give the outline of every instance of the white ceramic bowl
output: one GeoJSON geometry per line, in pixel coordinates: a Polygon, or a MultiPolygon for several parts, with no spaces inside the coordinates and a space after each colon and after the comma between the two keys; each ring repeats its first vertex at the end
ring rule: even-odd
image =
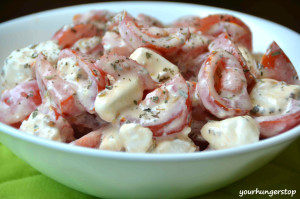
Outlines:
{"type": "MultiPolygon", "coordinates": [[[[46,140],[25,134],[15,129],[0,123],[0,141],[17,155],[39,171],[61,183],[85,193],[100,197],[119,198],[173,198],[192,197],[218,189],[242,178],[266,164],[300,135],[300,126],[278,136],[249,145],[225,150],[204,152],[188,154],[135,154],[105,151],[83,148],[46,140]]],[[[300,35],[282,26],[262,19],[237,12],[212,7],[186,4],[149,2],[115,2],[113,3],[105,3],[82,5],[52,10],[27,16],[0,24],[0,64],[4,59],[13,50],[30,44],[49,39],[57,29],[71,21],[73,15],[93,9],[106,9],[114,11],[121,11],[125,9],[134,15],[145,13],[155,16],[165,22],[169,22],[181,16],[188,15],[197,15],[204,16],[214,13],[228,13],[233,14],[245,21],[252,30],[254,38],[254,52],[264,52],[272,40],[276,40],[292,61],[300,74],[300,66],[299,45],[294,45],[300,43],[300,35]]]]}

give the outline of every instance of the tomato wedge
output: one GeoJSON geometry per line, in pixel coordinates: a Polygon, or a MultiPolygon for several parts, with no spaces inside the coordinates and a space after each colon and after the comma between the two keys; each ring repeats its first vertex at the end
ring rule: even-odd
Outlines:
{"type": "Polygon", "coordinates": [[[123,40],[119,34],[115,32],[111,31],[107,31],[104,35],[102,39],[102,43],[104,50],[104,54],[114,54],[129,57],[130,55],[133,51],[131,47],[126,43],[123,40]]]}
{"type": "Polygon", "coordinates": [[[65,49],[61,51],[57,65],[58,75],[63,79],[69,83],[75,88],[77,97],[79,101],[85,108],[89,113],[95,113],[94,107],[94,103],[97,95],[100,91],[104,89],[107,83],[107,80],[105,74],[95,66],[95,60],[89,56],[85,56],[82,54],[73,50],[65,49]],[[74,76],[69,73],[77,74],[74,76]]]}
{"type": "Polygon", "coordinates": [[[225,32],[232,37],[233,41],[244,46],[251,52],[252,52],[252,34],[250,28],[240,19],[231,15],[225,14],[213,14],[215,15],[210,15],[201,19],[200,25],[198,29],[199,30],[204,34],[212,35],[213,36],[217,36],[220,34],[225,32]]]}
{"type": "Polygon", "coordinates": [[[261,136],[262,138],[266,138],[274,136],[282,133],[293,128],[294,127],[300,124],[300,101],[298,100],[293,100],[292,99],[290,108],[286,113],[278,115],[265,116],[255,117],[255,120],[259,123],[261,136]]]}
{"type": "Polygon", "coordinates": [[[104,32],[104,31],[96,27],[95,25],[91,24],[85,24],[81,23],[83,24],[77,24],[73,25],[65,26],[56,32],[52,38],[53,40],[57,40],[60,47],[63,48],[69,48],[77,41],[82,38],[87,38],[95,36],[103,36],[104,32]]]}
{"type": "Polygon", "coordinates": [[[76,96],[76,92],[74,87],[70,84],[61,78],[59,76],[55,68],[48,62],[46,58],[43,54],[39,54],[35,63],[36,77],[42,98],[43,99],[49,95],[54,105],[58,110],[60,114],[67,115],[78,115],[82,113],[84,109],[75,96],[76,96]]]}
{"type": "Polygon", "coordinates": [[[273,41],[263,56],[260,64],[256,70],[255,74],[257,78],[269,78],[274,79],[280,81],[284,81],[289,84],[300,84],[299,78],[297,72],[295,68],[287,56],[284,52],[278,45],[275,41],[273,41]]]}
{"type": "Polygon", "coordinates": [[[152,132],[154,137],[158,137],[167,135],[179,132],[183,129],[190,124],[191,102],[189,91],[187,84],[182,76],[179,74],[172,79],[167,82],[158,88],[146,95],[145,99],[139,104],[124,112],[120,118],[120,122],[127,122],[138,123],[145,127],[149,128],[152,132]]]}
{"type": "Polygon", "coordinates": [[[188,28],[161,28],[153,26],[151,27],[144,27],[137,24],[136,20],[127,14],[127,12],[124,12],[122,19],[119,25],[119,29],[122,39],[134,49],[141,47],[145,47],[150,48],[156,50],[161,53],[168,53],[176,51],[187,41],[190,36],[190,32],[189,32],[188,28]]]}
{"type": "Polygon", "coordinates": [[[248,86],[251,86],[254,82],[254,78],[252,74],[251,73],[246,61],[242,55],[240,51],[233,41],[232,41],[230,36],[226,33],[221,33],[209,46],[210,53],[218,49],[222,49],[227,51],[236,57],[243,69],[243,71],[246,77],[248,86]]]}
{"type": "Polygon", "coordinates": [[[245,76],[242,67],[237,59],[233,55],[226,51],[221,49],[212,52],[205,62],[200,70],[198,77],[198,83],[197,87],[198,93],[202,101],[205,108],[212,114],[221,119],[235,116],[247,114],[251,110],[252,106],[250,98],[247,91],[247,84],[245,76]]]}
{"type": "Polygon", "coordinates": [[[0,122],[2,122],[6,124],[12,124],[20,122],[27,118],[41,103],[41,97],[39,91],[38,85],[36,80],[33,80],[29,81],[23,82],[11,89],[5,90],[1,96],[0,101],[0,122]]]}

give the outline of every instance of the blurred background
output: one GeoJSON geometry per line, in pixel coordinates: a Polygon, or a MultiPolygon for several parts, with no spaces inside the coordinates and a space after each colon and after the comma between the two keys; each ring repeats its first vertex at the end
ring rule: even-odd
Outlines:
{"type": "MultiPolygon", "coordinates": [[[[296,31],[300,33],[300,0],[199,0],[197,1],[178,1],[180,2],[193,3],[213,6],[225,8],[242,12],[246,13],[267,19],[285,26],[296,31]]],[[[41,11],[67,6],[87,3],[104,2],[106,1],[80,0],[15,0],[0,0],[0,23],[8,20],[29,14],[41,11]]]]}

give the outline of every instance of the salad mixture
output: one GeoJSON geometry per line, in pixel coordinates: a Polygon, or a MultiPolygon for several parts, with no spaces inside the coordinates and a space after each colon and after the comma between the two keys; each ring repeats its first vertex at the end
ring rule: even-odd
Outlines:
{"type": "Polygon", "coordinates": [[[161,153],[177,153],[224,149],[257,142],[262,139],[278,135],[300,124],[300,82],[296,71],[289,59],[275,41],[271,43],[265,54],[261,56],[252,53],[252,34],[248,26],[240,19],[228,14],[216,14],[205,17],[193,16],[186,16],[166,25],[153,17],[143,14],[134,17],[125,11],[120,13],[114,13],[104,10],[95,10],[82,14],[75,15],[72,24],[66,25],[56,32],[50,40],[13,51],[7,58],[0,70],[0,121],[32,135],[73,145],[115,151],[161,153]]]}

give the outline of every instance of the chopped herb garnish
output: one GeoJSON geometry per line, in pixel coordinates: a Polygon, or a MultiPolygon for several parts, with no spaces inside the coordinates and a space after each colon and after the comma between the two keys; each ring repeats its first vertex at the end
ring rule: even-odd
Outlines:
{"type": "Polygon", "coordinates": [[[49,75],[44,77],[46,78],[44,79],[50,80],[54,78],[56,76],[54,75],[49,75]]]}
{"type": "Polygon", "coordinates": [[[82,78],[82,74],[78,73],[76,77],[77,81],[78,80],[82,78]]]}
{"type": "Polygon", "coordinates": [[[149,59],[151,58],[152,54],[148,52],[146,52],[146,58],[149,59]]]}
{"type": "Polygon", "coordinates": [[[37,44],[35,44],[31,46],[30,49],[32,49],[36,48],[37,44]]]}
{"type": "Polygon", "coordinates": [[[149,108],[147,108],[142,111],[151,112],[151,109],[149,108]]]}
{"type": "Polygon", "coordinates": [[[30,68],[30,64],[26,63],[24,66],[24,68],[30,68]]]}
{"type": "Polygon", "coordinates": [[[182,90],[180,90],[178,91],[180,95],[184,97],[186,100],[188,98],[188,94],[184,91],[182,90]]]}
{"type": "Polygon", "coordinates": [[[273,107],[269,109],[269,114],[271,114],[275,112],[275,108],[273,107]]]}
{"type": "Polygon", "coordinates": [[[257,105],[253,107],[250,112],[253,114],[255,114],[259,112],[259,106],[257,105]]]}
{"type": "Polygon", "coordinates": [[[106,89],[110,90],[114,87],[111,85],[109,86],[105,86],[106,89]]]}
{"type": "Polygon", "coordinates": [[[282,53],[279,51],[275,51],[277,52],[272,53],[272,56],[276,56],[282,53]]]}
{"type": "Polygon", "coordinates": [[[154,96],[152,99],[153,102],[158,102],[159,98],[158,96],[154,96]]]}
{"type": "Polygon", "coordinates": [[[295,93],[290,93],[290,96],[288,97],[295,99],[295,93]]]}
{"type": "Polygon", "coordinates": [[[168,76],[160,78],[159,77],[159,82],[161,82],[169,79],[171,77],[166,77],[168,76]]]}
{"type": "Polygon", "coordinates": [[[39,55],[37,53],[33,53],[31,56],[33,58],[35,58],[39,55]]]}
{"type": "Polygon", "coordinates": [[[54,127],[55,126],[55,122],[51,121],[49,121],[48,124],[50,127],[54,127]]]}
{"type": "Polygon", "coordinates": [[[117,69],[116,64],[111,63],[111,65],[114,69],[115,71],[117,69]]]}
{"type": "Polygon", "coordinates": [[[78,32],[72,27],[70,30],[74,33],[78,32]]]}
{"type": "Polygon", "coordinates": [[[36,109],[35,111],[33,111],[32,116],[33,120],[37,115],[38,113],[36,109]]]}

